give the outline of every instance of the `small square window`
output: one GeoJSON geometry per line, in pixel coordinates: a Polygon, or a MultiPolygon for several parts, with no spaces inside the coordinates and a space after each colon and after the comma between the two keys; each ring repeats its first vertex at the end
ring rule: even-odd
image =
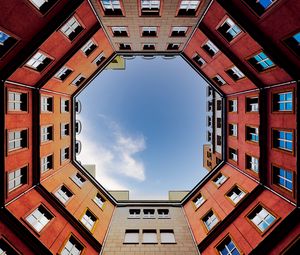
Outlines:
{"type": "Polygon", "coordinates": [[[199,208],[205,201],[205,199],[201,193],[200,194],[199,193],[195,199],[193,199],[193,202],[196,208],[199,208]]]}
{"type": "Polygon", "coordinates": [[[213,180],[213,181],[219,188],[227,179],[227,177],[221,173],[219,173],[213,180]]]}
{"type": "Polygon", "coordinates": [[[246,126],[246,140],[254,142],[259,142],[259,132],[257,127],[252,127],[246,126]]]}
{"type": "Polygon", "coordinates": [[[160,0],[141,0],[141,15],[144,16],[159,16],[160,8],[160,0]]]}
{"type": "Polygon", "coordinates": [[[53,127],[52,125],[50,126],[42,126],[41,129],[41,142],[45,142],[53,140],[53,127]]]}
{"type": "Polygon", "coordinates": [[[212,79],[217,85],[222,86],[226,84],[226,82],[221,76],[217,74],[217,75],[212,78],[212,79]]]}
{"type": "Polygon", "coordinates": [[[292,152],[293,150],[293,132],[289,131],[279,130],[273,130],[273,148],[275,148],[283,150],[292,152]]]}
{"type": "Polygon", "coordinates": [[[52,60],[44,54],[39,51],[31,58],[31,59],[26,62],[25,66],[26,66],[39,72],[43,71],[51,62],[52,60]]]}
{"type": "Polygon", "coordinates": [[[221,26],[217,29],[224,37],[228,42],[230,42],[242,32],[239,26],[233,22],[230,18],[227,18],[221,26]]]}
{"type": "Polygon", "coordinates": [[[50,170],[51,169],[53,169],[53,155],[49,155],[45,157],[42,157],[41,160],[41,172],[42,174],[50,170]]]}
{"type": "Polygon", "coordinates": [[[52,97],[42,96],[41,97],[41,112],[52,112],[53,110],[53,99],[52,97]]]}
{"type": "Polygon", "coordinates": [[[245,77],[245,75],[235,66],[225,71],[228,75],[230,77],[235,81],[237,81],[245,77]]]}
{"type": "Polygon", "coordinates": [[[206,64],[206,61],[201,57],[199,56],[201,55],[196,54],[193,56],[193,60],[201,67],[205,64],[206,64]]]}
{"type": "Polygon", "coordinates": [[[28,0],[43,14],[45,14],[57,1],[58,0],[28,0]]]}
{"type": "Polygon", "coordinates": [[[278,0],[246,0],[247,3],[251,8],[254,12],[260,16],[269,8],[278,0]]]}
{"type": "Polygon", "coordinates": [[[273,111],[284,112],[289,112],[293,111],[293,93],[292,91],[288,91],[286,92],[279,93],[275,93],[272,95],[273,107],[273,111]]]}
{"type": "Polygon", "coordinates": [[[129,244],[138,244],[139,242],[139,230],[125,230],[124,242],[122,243],[129,244]]]}
{"type": "Polygon", "coordinates": [[[74,85],[78,87],[79,86],[84,82],[86,78],[81,74],[80,74],[72,81],[72,85],[74,85]]]}
{"type": "Polygon", "coordinates": [[[238,108],[237,99],[231,99],[233,100],[229,100],[229,112],[237,112],[238,108]]]}
{"type": "Polygon", "coordinates": [[[56,78],[62,81],[64,81],[73,71],[69,68],[65,66],[64,66],[53,76],[56,78]]]}
{"type": "Polygon", "coordinates": [[[229,159],[230,159],[236,162],[237,162],[238,158],[238,151],[236,149],[230,148],[229,149],[229,157],[228,155],[229,159]]]}
{"type": "MultiPolygon", "coordinates": [[[[300,56],[300,32],[297,32],[297,33],[290,37],[284,40],[284,41],[291,50],[299,56],[300,56]]],[[[0,55],[1,57],[1,52],[0,55]]]]}
{"type": "Polygon", "coordinates": [[[275,66],[275,64],[270,59],[264,52],[261,52],[257,54],[249,59],[248,58],[248,63],[250,63],[258,72],[262,72],[263,71],[271,68],[275,66]]]}
{"type": "Polygon", "coordinates": [[[12,111],[16,112],[23,111],[27,111],[27,104],[28,106],[27,99],[27,93],[16,92],[14,91],[9,91],[8,94],[8,102],[7,100],[8,106],[8,111],[12,111]]]}
{"type": "Polygon", "coordinates": [[[202,219],[203,222],[207,230],[210,231],[216,226],[219,221],[219,220],[215,214],[211,209],[202,219]]]}
{"type": "Polygon", "coordinates": [[[175,244],[176,242],[174,232],[173,230],[160,230],[160,235],[161,243],[164,244],[175,244]]]}
{"type": "Polygon", "coordinates": [[[95,225],[97,221],[97,218],[88,208],[85,213],[82,217],[80,221],[81,221],[84,226],[90,231],[92,231],[95,226],[95,225]]]}
{"type": "Polygon", "coordinates": [[[258,112],[259,108],[259,101],[258,97],[250,97],[246,98],[246,111],[249,112],[258,112]]]}
{"type": "Polygon", "coordinates": [[[157,233],[156,230],[143,230],[143,236],[142,243],[147,244],[153,244],[158,243],[157,237],[157,233]]]}
{"type": "Polygon", "coordinates": [[[31,214],[26,217],[26,221],[38,232],[39,232],[49,223],[52,218],[53,220],[53,215],[42,205],[41,205],[36,209],[35,209],[31,214]]]}
{"type": "Polygon", "coordinates": [[[128,37],[128,32],[127,27],[116,26],[112,26],[114,27],[111,27],[113,35],[113,36],[118,37],[128,37]]]}
{"type": "Polygon", "coordinates": [[[96,66],[100,66],[101,63],[105,60],[105,56],[104,52],[101,52],[93,61],[94,64],[96,64],[96,66]]]}
{"type": "Polygon", "coordinates": [[[95,203],[101,208],[103,208],[105,201],[105,200],[101,194],[99,193],[97,193],[93,200],[94,200],[95,203]]]}
{"type": "Polygon", "coordinates": [[[105,15],[112,16],[116,15],[117,16],[121,16],[123,15],[121,7],[121,4],[119,0],[100,0],[103,10],[105,15]]]}
{"type": "Polygon", "coordinates": [[[131,45],[127,43],[120,43],[119,45],[119,49],[122,50],[131,50],[131,45]]]}
{"type": "Polygon", "coordinates": [[[245,197],[246,193],[241,189],[237,186],[235,186],[225,195],[236,205],[238,203],[245,197]]]}
{"type": "Polygon", "coordinates": [[[273,215],[261,205],[259,205],[247,216],[250,221],[261,231],[259,232],[264,232],[273,224],[276,219],[277,218],[273,215]]]}
{"type": "Polygon", "coordinates": [[[75,39],[76,37],[83,29],[82,25],[81,25],[77,19],[74,16],[66,22],[62,27],[60,30],[65,35],[71,40],[71,41],[75,39]]]}
{"type": "Polygon", "coordinates": [[[57,197],[55,198],[58,198],[61,203],[66,204],[73,195],[73,193],[64,185],[63,185],[53,194],[57,197]]]}
{"type": "Polygon", "coordinates": [[[143,50],[155,50],[155,44],[143,44],[143,50]]]}
{"type": "Polygon", "coordinates": [[[153,37],[157,36],[157,27],[142,27],[142,36],[145,37],[153,37]]]}
{"type": "Polygon", "coordinates": [[[161,219],[168,219],[170,218],[169,209],[159,209],[157,210],[158,216],[158,218],[161,219]]]}
{"type": "Polygon", "coordinates": [[[17,149],[27,148],[28,144],[27,139],[27,130],[23,130],[19,131],[9,131],[8,134],[8,151],[19,150],[17,149]]]}
{"type": "Polygon", "coordinates": [[[180,43],[169,43],[167,47],[167,50],[179,50],[180,47],[180,43]]]}
{"type": "Polygon", "coordinates": [[[238,133],[238,131],[237,124],[230,124],[228,125],[229,129],[229,135],[232,136],[237,137],[238,133]]]}
{"type": "Polygon", "coordinates": [[[153,209],[144,209],[143,212],[143,218],[146,219],[154,219],[155,217],[155,210],[153,209]]]}
{"type": "Polygon", "coordinates": [[[178,16],[195,16],[199,6],[200,2],[200,0],[181,0],[178,13],[178,16]]]}
{"type": "Polygon", "coordinates": [[[65,244],[63,248],[60,253],[62,255],[77,255],[82,254],[83,250],[84,250],[84,246],[79,242],[77,238],[75,238],[72,234],[65,244]]]}
{"type": "Polygon", "coordinates": [[[82,52],[87,56],[89,56],[97,47],[97,46],[93,40],[91,38],[81,49],[82,52]]]}
{"type": "Polygon", "coordinates": [[[8,173],[7,178],[8,192],[10,192],[18,188],[27,183],[27,179],[28,167],[26,166],[21,168],[20,168],[8,173]]]}
{"type": "Polygon", "coordinates": [[[141,216],[141,210],[139,209],[129,209],[129,217],[127,218],[135,219],[139,219],[141,216]]]}
{"type": "Polygon", "coordinates": [[[0,30],[0,58],[1,58],[16,44],[17,40],[15,38],[8,34],[0,30]]]}
{"type": "Polygon", "coordinates": [[[69,149],[69,147],[65,147],[67,148],[62,148],[61,151],[61,163],[62,163],[70,158],[69,149]]]}
{"type": "Polygon", "coordinates": [[[179,27],[172,27],[171,36],[172,37],[185,37],[188,29],[188,27],[181,27],[177,26],[179,27]]]}
{"type": "Polygon", "coordinates": [[[75,174],[75,175],[70,178],[80,187],[82,187],[86,180],[83,176],[78,173],[75,174]]]}
{"type": "Polygon", "coordinates": [[[282,168],[280,167],[273,166],[273,183],[280,186],[289,191],[293,191],[293,172],[290,171],[282,168]]]}
{"type": "Polygon", "coordinates": [[[209,55],[212,57],[218,53],[219,51],[219,50],[209,39],[202,47],[208,54],[209,55]]]}
{"type": "Polygon", "coordinates": [[[219,254],[224,255],[239,255],[241,254],[239,250],[238,249],[235,244],[230,237],[231,236],[227,236],[217,247],[219,254]]]}
{"type": "Polygon", "coordinates": [[[254,157],[255,156],[246,155],[246,168],[250,170],[255,172],[257,175],[259,171],[259,162],[258,158],[254,157]]]}

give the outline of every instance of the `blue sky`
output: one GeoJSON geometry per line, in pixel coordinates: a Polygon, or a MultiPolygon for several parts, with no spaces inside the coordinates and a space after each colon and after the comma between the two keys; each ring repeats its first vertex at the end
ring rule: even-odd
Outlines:
{"type": "Polygon", "coordinates": [[[180,57],[170,60],[166,60],[158,56],[152,60],[147,60],[137,57],[133,60],[126,60],[126,70],[104,70],[79,96],[83,106],[82,112],[77,117],[82,121],[83,127],[82,132],[78,137],[82,143],[82,151],[78,158],[83,164],[96,164],[96,178],[106,189],[111,190],[130,189],[130,199],[167,199],[169,190],[189,190],[205,176],[206,171],[202,166],[202,147],[205,142],[206,123],[205,118],[206,82],[180,57]]]}

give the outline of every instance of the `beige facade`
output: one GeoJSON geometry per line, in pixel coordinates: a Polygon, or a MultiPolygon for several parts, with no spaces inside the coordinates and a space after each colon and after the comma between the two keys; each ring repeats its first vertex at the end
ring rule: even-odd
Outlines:
{"type": "Polygon", "coordinates": [[[194,242],[183,211],[181,207],[174,207],[169,205],[160,207],[151,205],[152,206],[133,206],[117,207],[115,211],[107,237],[102,252],[103,255],[151,255],[157,254],[172,255],[195,255],[199,253],[194,242]],[[151,242],[151,238],[157,239],[151,242]],[[170,240],[174,237],[175,240],[170,240]],[[149,240],[147,235],[149,235],[149,240]]]}

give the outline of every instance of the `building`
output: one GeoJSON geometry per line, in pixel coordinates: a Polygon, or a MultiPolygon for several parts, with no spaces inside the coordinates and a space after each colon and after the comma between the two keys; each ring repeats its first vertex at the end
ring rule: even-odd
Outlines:
{"type": "Polygon", "coordinates": [[[296,0],[256,1],[220,0],[185,1],[179,0],[150,1],[58,0],[2,0],[0,12],[0,81],[1,143],[0,214],[0,254],[113,254],[117,252],[147,254],[148,250],[156,254],[214,254],[298,254],[300,241],[299,202],[299,127],[298,89],[300,61],[299,56],[300,2],[296,0]],[[209,83],[208,99],[211,135],[210,153],[219,158],[218,164],[187,194],[179,201],[128,201],[115,198],[76,161],[76,154],[80,152],[81,144],[75,137],[83,127],[75,115],[81,112],[81,104],[76,97],[118,54],[130,58],[136,54],[151,58],[156,55],[171,57],[177,53],[209,83]]]}

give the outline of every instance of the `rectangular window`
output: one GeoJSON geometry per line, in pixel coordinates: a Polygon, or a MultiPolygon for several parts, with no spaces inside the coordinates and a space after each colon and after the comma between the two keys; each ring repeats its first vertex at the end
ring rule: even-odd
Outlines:
{"type": "MultiPolygon", "coordinates": [[[[300,56],[300,32],[297,32],[297,33],[290,37],[285,40],[284,41],[291,50],[299,56],[300,56]]],[[[1,57],[1,52],[0,55],[1,57]]],[[[0,33],[1,35],[1,31],[0,33]]]]}
{"type": "Polygon", "coordinates": [[[264,52],[260,52],[260,53],[254,56],[247,60],[248,62],[249,63],[259,72],[266,70],[275,66],[275,65],[270,59],[264,52]]]}
{"type": "Polygon", "coordinates": [[[93,61],[93,62],[96,66],[100,66],[101,63],[105,60],[105,56],[104,52],[101,52],[93,61]]]}
{"type": "Polygon", "coordinates": [[[197,54],[196,53],[193,57],[193,59],[200,67],[204,65],[205,64],[206,64],[205,60],[197,54]]]}
{"type": "Polygon", "coordinates": [[[213,180],[213,181],[219,188],[227,179],[227,177],[221,173],[219,173],[213,180]]]}
{"type": "Polygon", "coordinates": [[[42,96],[41,97],[41,112],[52,112],[53,110],[53,99],[52,97],[42,96]]]}
{"type": "Polygon", "coordinates": [[[180,43],[169,43],[167,47],[167,50],[179,50],[180,47],[180,43]]]}
{"type": "Polygon", "coordinates": [[[8,94],[8,111],[27,111],[27,93],[23,93],[19,92],[9,91],[8,94]]]}
{"type": "Polygon", "coordinates": [[[260,16],[270,7],[271,7],[272,4],[278,0],[246,0],[247,3],[251,8],[254,12],[260,16]]]}
{"type": "Polygon", "coordinates": [[[41,142],[45,142],[53,140],[53,126],[42,126],[41,129],[41,142]]]}
{"type": "Polygon", "coordinates": [[[80,74],[72,81],[72,85],[79,86],[84,82],[86,78],[81,74],[80,74]]]}
{"type": "Polygon", "coordinates": [[[158,243],[157,237],[157,233],[156,230],[143,230],[143,236],[142,243],[146,243],[153,244],[158,243]]]}
{"type": "Polygon", "coordinates": [[[207,116],[207,125],[209,128],[212,124],[212,120],[211,116],[207,116]]]}
{"type": "Polygon", "coordinates": [[[24,148],[27,148],[28,144],[27,139],[27,130],[23,130],[19,131],[9,131],[8,134],[8,151],[11,151],[24,148]]]}
{"type": "Polygon", "coordinates": [[[9,243],[2,238],[0,240],[0,254],[3,255],[19,255],[22,253],[17,252],[9,243]]]}
{"type": "Polygon", "coordinates": [[[60,30],[65,35],[71,40],[71,41],[75,39],[75,38],[83,29],[82,25],[81,25],[77,19],[73,16],[72,18],[67,21],[65,25],[64,24],[60,30]]]}
{"type": "Polygon", "coordinates": [[[160,230],[160,235],[161,243],[164,244],[175,244],[176,242],[174,232],[173,230],[160,230]]]}
{"type": "Polygon", "coordinates": [[[181,0],[178,13],[178,16],[195,16],[199,6],[200,2],[200,0],[181,0]]]}
{"type": "Polygon", "coordinates": [[[97,221],[97,218],[88,208],[85,213],[82,217],[80,221],[81,221],[84,226],[90,231],[92,231],[97,221]]]}
{"type": "Polygon", "coordinates": [[[69,101],[70,100],[66,99],[61,98],[61,113],[69,112],[69,101]]]}
{"type": "Polygon", "coordinates": [[[276,93],[272,95],[273,109],[273,111],[284,112],[289,112],[293,111],[293,92],[291,91],[287,91],[289,92],[276,93]]]}
{"type": "Polygon", "coordinates": [[[262,232],[266,231],[270,226],[276,219],[276,217],[272,215],[269,211],[265,209],[262,205],[259,205],[247,216],[250,221],[262,232]]]}
{"type": "Polygon", "coordinates": [[[222,144],[222,137],[219,135],[217,135],[217,145],[221,146],[222,144]]]}
{"type": "Polygon", "coordinates": [[[256,173],[260,172],[259,171],[259,162],[258,158],[252,156],[246,155],[246,168],[255,172],[256,173]]]}
{"type": "Polygon", "coordinates": [[[238,133],[238,131],[237,124],[230,124],[228,125],[229,131],[229,135],[232,136],[237,137],[238,133]]]}
{"type": "Polygon", "coordinates": [[[66,204],[73,195],[73,193],[64,185],[63,185],[53,194],[57,197],[55,198],[58,198],[61,203],[66,204]]]}
{"type": "Polygon", "coordinates": [[[13,37],[6,33],[0,30],[0,58],[1,58],[16,44],[17,40],[13,37]]]}
{"type": "Polygon", "coordinates": [[[233,161],[237,162],[238,158],[238,153],[237,155],[238,151],[236,149],[230,148],[229,149],[229,159],[233,160],[233,161]]]}
{"type": "Polygon", "coordinates": [[[222,109],[222,101],[221,100],[217,100],[217,111],[221,111],[222,109]]]}
{"type": "Polygon", "coordinates": [[[217,74],[216,76],[211,79],[217,84],[217,85],[222,86],[226,84],[226,82],[221,76],[217,74]]]}
{"type": "Polygon", "coordinates": [[[57,1],[58,0],[28,0],[43,14],[45,14],[57,1]]]}
{"type": "Polygon", "coordinates": [[[155,26],[151,27],[142,27],[142,36],[145,37],[153,37],[157,36],[157,27],[153,27],[155,26]]]}
{"type": "Polygon", "coordinates": [[[276,148],[287,151],[293,151],[293,132],[289,131],[277,130],[273,130],[273,147],[276,148]]]}
{"type": "Polygon", "coordinates": [[[201,193],[200,194],[199,193],[195,199],[193,199],[193,202],[196,208],[199,208],[205,201],[205,199],[201,193]]]}
{"type": "Polygon", "coordinates": [[[237,99],[231,99],[233,100],[229,100],[229,112],[237,112],[238,108],[238,106],[237,99]]]}
{"type": "Polygon", "coordinates": [[[250,97],[246,98],[246,111],[249,112],[258,112],[259,108],[259,101],[258,97],[250,97]]]}
{"type": "Polygon", "coordinates": [[[245,75],[235,66],[225,71],[228,75],[230,77],[235,81],[237,81],[245,77],[245,75]]]}
{"type": "Polygon", "coordinates": [[[157,16],[159,15],[160,7],[160,0],[141,0],[141,15],[144,16],[157,16]]]}
{"type": "Polygon", "coordinates": [[[218,53],[219,51],[219,49],[209,40],[201,47],[212,57],[218,53]]]}
{"type": "Polygon", "coordinates": [[[75,175],[70,178],[80,187],[82,187],[84,183],[86,180],[83,176],[78,173],[75,174],[75,175]]]}
{"type": "Polygon", "coordinates": [[[241,254],[237,248],[235,244],[230,237],[231,236],[227,236],[217,247],[218,252],[222,255],[239,255],[241,254]]]}
{"type": "Polygon", "coordinates": [[[69,123],[61,123],[61,137],[64,137],[69,135],[70,129],[69,131],[70,127],[69,129],[69,123]]]}
{"type": "Polygon", "coordinates": [[[67,148],[62,148],[61,151],[61,163],[62,163],[67,160],[68,160],[70,156],[69,153],[69,147],[65,147],[67,148]]]}
{"type": "Polygon", "coordinates": [[[172,37],[185,37],[188,29],[189,28],[184,26],[184,27],[177,26],[179,27],[172,27],[171,36],[172,37]]]}
{"type": "Polygon", "coordinates": [[[83,250],[84,250],[84,246],[72,235],[70,237],[63,248],[60,253],[62,255],[77,255],[82,254],[83,250]]]}
{"type": "Polygon", "coordinates": [[[127,27],[118,26],[114,26],[112,27],[111,27],[113,35],[113,36],[118,37],[128,37],[128,32],[127,27]]]}
{"type": "Polygon", "coordinates": [[[289,191],[293,191],[293,174],[292,172],[287,170],[280,167],[273,166],[273,183],[282,187],[288,190],[289,191]]]}
{"type": "Polygon", "coordinates": [[[50,221],[53,217],[53,215],[42,205],[41,205],[36,209],[31,213],[31,214],[26,217],[26,221],[38,232],[40,232],[50,221]]]}
{"type": "Polygon", "coordinates": [[[26,66],[40,72],[44,70],[50,63],[52,60],[44,54],[39,51],[30,59],[30,60],[26,62],[25,66],[26,66]]]}
{"type": "Polygon", "coordinates": [[[221,26],[217,29],[224,37],[228,42],[230,42],[242,32],[239,26],[234,23],[230,18],[227,18],[221,26]]]}
{"type": "Polygon", "coordinates": [[[143,212],[143,218],[148,219],[154,219],[155,217],[155,210],[153,209],[144,209],[143,212]]]}
{"type": "Polygon", "coordinates": [[[155,44],[151,44],[150,43],[146,44],[143,44],[143,50],[155,50],[155,44]]]}
{"type": "Polygon", "coordinates": [[[237,186],[235,186],[225,195],[235,204],[236,204],[247,194],[237,186]]]}
{"type": "Polygon", "coordinates": [[[101,194],[99,193],[97,193],[93,200],[94,200],[94,202],[99,206],[97,207],[103,208],[105,201],[105,200],[101,194]]]}
{"type": "Polygon", "coordinates": [[[49,156],[43,157],[41,159],[41,173],[44,173],[50,170],[51,169],[53,169],[53,155],[47,155],[49,156]]]}
{"type": "Polygon", "coordinates": [[[207,230],[209,231],[213,229],[219,221],[219,220],[212,210],[210,210],[202,219],[203,222],[207,230]]]}
{"type": "Polygon", "coordinates": [[[210,131],[207,131],[207,141],[210,142],[212,141],[212,135],[210,131]]]}
{"type": "Polygon", "coordinates": [[[129,214],[128,218],[135,219],[139,219],[141,215],[141,210],[139,209],[129,209],[129,214]]]}
{"type": "Polygon", "coordinates": [[[129,244],[138,244],[139,242],[139,230],[125,230],[124,242],[122,243],[129,244]]]}
{"type": "Polygon", "coordinates": [[[65,66],[64,66],[53,76],[56,78],[62,81],[64,81],[72,72],[73,71],[69,68],[65,66]]]}
{"type": "Polygon", "coordinates": [[[257,127],[252,127],[246,126],[246,140],[254,142],[258,142],[259,140],[259,132],[257,127]]]}
{"type": "Polygon", "coordinates": [[[116,15],[118,16],[123,15],[120,2],[119,0],[100,0],[103,10],[105,15],[116,15]]]}
{"type": "Polygon", "coordinates": [[[28,167],[26,166],[24,167],[23,167],[8,173],[7,177],[8,179],[7,186],[8,184],[8,192],[10,192],[18,188],[27,183],[27,177],[28,167]]]}
{"type": "Polygon", "coordinates": [[[158,216],[158,218],[161,219],[168,219],[170,218],[169,209],[159,209],[157,210],[158,216]]]}
{"type": "Polygon", "coordinates": [[[131,45],[127,43],[120,43],[119,45],[119,49],[122,50],[131,50],[131,45]]]}
{"type": "Polygon", "coordinates": [[[91,38],[81,49],[82,52],[87,56],[89,56],[97,47],[97,46],[91,38]]]}

